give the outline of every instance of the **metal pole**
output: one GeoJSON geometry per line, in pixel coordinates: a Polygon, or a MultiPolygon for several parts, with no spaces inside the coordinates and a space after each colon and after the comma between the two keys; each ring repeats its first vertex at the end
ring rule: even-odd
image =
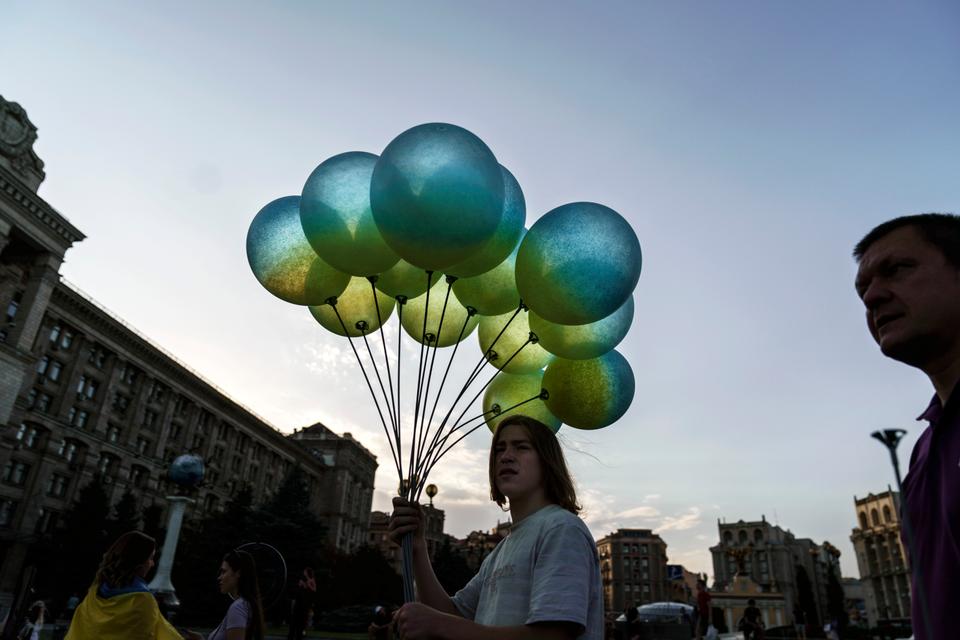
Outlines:
{"type": "Polygon", "coordinates": [[[916,589],[912,590],[911,596],[919,601],[923,627],[925,632],[924,637],[932,639],[928,605],[923,589],[921,567],[915,561],[915,547],[909,511],[905,508],[897,450],[900,441],[907,432],[902,429],[889,429],[885,430],[872,432],[871,437],[879,441],[888,449],[900,498],[900,518],[903,525],[904,538],[910,560],[910,570],[915,577],[916,589]]]}
{"type": "Polygon", "coordinates": [[[170,609],[175,609],[180,605],[171,581],[171,573],[185,509],[188,504],[192,504],[196,500],[183,496],[167,496],[167,499],[171,504],[166,535],[157,571],[148,588],[170,609]]]}

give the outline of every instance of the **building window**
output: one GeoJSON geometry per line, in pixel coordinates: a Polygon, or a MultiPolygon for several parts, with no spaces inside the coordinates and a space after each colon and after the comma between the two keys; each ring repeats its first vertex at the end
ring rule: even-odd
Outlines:
{"type": "Polygon", "coordinates": [[[37,521],[35,531],[38,534],[47,534],[52,532],[56,527],[59,521],[59,515],[57,512],[42,508],[40,510],[40,516],[37,521]]]}
{"type": "Polygon", "coordinates": [[[91,400],[95,398],[99,385],[98,381],[83,375],[79,379],[76,390],[78,399],[86,399],[91,400]]]}
{"type": "Polygon", "coordinates": [[[879,526],[880,524],[879,514],[877,510],[872,508],[871,513],[871,519],[874,526],[879,526]]]}
{"type": "Polygon", "coordinates": [[[76,460],[78,448],[76,443],[73,440],[63,439],[58,450],[58,455],[64,458],[67,462],[71,463],[76,460]]]}
{"type": "Polygon", "coordinates": [[[137,369],[128,363],[125,363],[121,371],[120,377],[123,382],[128,385],[133,385],[137,381],[139,373],[137,369]]]}
{"type": "Polygon", "coordinates": [[[149,475],[148,469],[138,466],[132,466],[130,470],[130,482],[136,487],[143,487],[149,475]]]}
{"type": "Polygon", "coordinates": [[[70,348],[73,343],[74,335],[70,330],[64,330],[61,335],[60,340],[60,347],[66,350],[70,348]]]}
{"type": "Polygon", "coordinates": [[[218,504],[218,498],[212,494],[208,494],[204,500],[204,510],[206,513],[210,513],[214,512],[217,508],[218,504]]]}
{"type": "Polygon", "coordinates": [[[20,461],[12,460],[6,463],[3,472],[3,481],[8,484],[15,486],[23,486],[29,473],[30,465],[20,461]]]}
{"type": "Polygon", "coordinates": [[[49,367],[47,371],[46,378],[53,382],[58,382],[62,369],[63,364],[56,360],[52,360],[49,367]]]}
{"type": "Polygon", "coordinates": [[[124,394],[118,393],[115,396],[111,407],[122,417],[125,415],[130,402],[130,398],[124,394]]]}
{"type": "Polygon", "coordinates": [[[45,393],[40,393],[37,398],[35,407],[38,411],[43,412],[48,412],[50,405],[52,399],[50,395],[45,393]]]}
{"type": "Polygon", "coordinates": [[[96,368],[102,370],[106,362],[107,354],[102,348],[96,347],[91,349],[88,359],[88,362],[96,368]]]}
{"type": "Polygon", "coordinates": [[[885,505],[883,508],[883,518],[885,523],[892,523],[891,511],[889,507],[885,505]]]}
{"type": "Polygon", "coordinates": [[[49,341],[52,343],[56,343],[61,333],[61,328],[59,324],[55,324],[51,329],[49,337],[49,341]]]}
{"type": "Polygon", "coordinates": [[[143,427],[151,430],[155,429],[158,415],[157,412],[150,410],[146,410],[144,414],[143,427]]]}
{"type": "Polygon", "coordinates": [[[149,449],[151,445],[151,441],[141,437],[138,437],[136,443],[136,450],[139,455],[147,455],[149,449]]]}
{"type": "Polygon", "coordinates": [[[38,375],[44,375],[49,365],[50,360],[49,356],[44,356],[38,361],[36,370],[38,375]]]}
{"type": "Polygon", "coordinates": [[[8,499],[0,499],[0,527],[8,528],[11,526],[18,506],[16,502],[8,499]]]}
{"type": "Polygon", "coordinates": [[[70,481],[68,477],[54,473],[48,482],[47,489],[47,495],[54,497],[61,497],[65,496],[69,486],[70,481]]]}
{"type": "Polygon", "coordinates": [[[67,422],[71,425],[79,429],[84,429],[88,421],[90,416],[88,411],[79,409],[75,405],[69,409],[67,422]]]}
{"type": "Polygon", "coordinates": [[[23,293],[22,291],[16,291],[13,295],[8,305],[6,319],[7,324],[12,323],[18,313],[19,306],[22,301],[23,293]]]}
{"type": "Polygon", "coordinates": [[[20,427],[16,436],[17,441],[25,448],[32,449],[36,447],[39,440],[40,431],[37,427],[31,426],[25,423],[21,423],[20,427]]]}
{"type": "Polygon", "coordinates": [[[121,433],[121,429],[116,426],[110,426],[107,431],[107,441],[111,443],[118,443],[120,439],[121,433]]]}
{"type": "Polygon", "coordinates": [[[115,469],[117,458],[109,453],[102,453],[99,461],[97,467],[98,472],[102,475],[110,475],[115,469]]]}

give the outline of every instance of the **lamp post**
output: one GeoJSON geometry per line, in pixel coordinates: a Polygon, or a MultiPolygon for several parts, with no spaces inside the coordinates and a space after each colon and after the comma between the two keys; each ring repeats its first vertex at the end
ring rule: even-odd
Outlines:
{"type": "MultiPolygon", "coordinates": [[[[182,494],[165,497],[171,504],[168,520],[167,531],[156,574],[148,586],[149,590],[154,593],[167,612],[174,612],[180,604],[171,580],[171,574],[183,518],[187,505],[196,501],[182,494]]],[[[203,479],[205,470],[202,458],[192,454],[177,456],[171,465],[168,473],[170,480],[180,487],[182,493],[198,487],[203,479]]]]}
{"type": "Polygon", "coordinates": [[[900,429],[887,429],[889,430],[876,431],[871,434],[871,437],[879,441],[887,448],[891,458],[891,462],[893,467],[898,491],[902,496],[901,476],[899,466],[898,456],[896,451],[899,443],[906,433],[906,430],[900,429]]]}

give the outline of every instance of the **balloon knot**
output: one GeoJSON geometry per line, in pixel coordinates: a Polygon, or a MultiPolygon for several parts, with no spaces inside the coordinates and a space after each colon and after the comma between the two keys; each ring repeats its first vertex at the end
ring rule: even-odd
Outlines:
{"type": "Polygon", "coordinates": [[[539,341],[539,337],[534,332],[530,332],[529,335],[529,342],[532,344],[537,344],[539,341]]]}
{"type": "Polygon", "coordinates": [[[548,389],[542,388],[540,392],[539,397],[541,400],[548,400],[550,396],[548,389]]]}
{"type": "Polygon", "coordinates": [[[368,328],[368,324],[365,320],[361,320],[355,323],[355,328],[361,332],[365,332],[368,328]]]}
{"type": "Polygon", "coordinates": [[[324,301],[324,305],[325,304],[332,306],[336,306],[338,300],[337,296],[331,296],[324,301]]]}

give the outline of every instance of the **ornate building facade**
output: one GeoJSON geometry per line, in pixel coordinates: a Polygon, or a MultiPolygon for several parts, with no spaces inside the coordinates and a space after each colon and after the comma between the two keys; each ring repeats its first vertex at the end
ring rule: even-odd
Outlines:
{"type": "Polygon", "coordinates": [[[911,617],[909,568],[901,537],[900,510],[900,495],[888,487],[887,491],[876,495],[872,494],[860,499],[854,498],[858,526],[852,530],[851,539],[855,550],[862,583],[867,617],[871,624],[877,625],[882,622],[905,621],[911,617]]]}
{"type": "Polygon", "coordinates": [[[737,576],[746,576],[756,585],[758,594],[782,594],[785,610],[790,616],[798,605],[804,610],[810,622],[823,621],[827,614],[828,586],[831,573],[840,581],[839,550],[828,542],[819,545],[810,539],[795,537],[793,533],[771,524],[762,516],[761,521],[727,523],[718,521],[719,543],[711,548],[715,581],[712,591],[722,592],[730,588],[737,576]]]}
{"type": "Polygon", "coordinates": [[[128,490],[139,499],[141,508],[151,504],[167,505],[164,497],[173,491],[165,476],[173,457],[190,450],[206,459],[207,474],[187,517],[221,508],[243,484],[252,486],[256,503],[267,499],[294,465],[302,468],[309,489],[311,510],[334,524],[328,527],[328,539],[316,542],[348,551],[365,539],[376,458],[351,438],[325,434],[326,446],[309,446],[314,427],[289,438],[131,328],[58,276],[60,264],[71,245],[84,239],[83,234],[36,193],[44,177],[43,164],[31,150],[37,132],[20,107],[0,98],[0,343],[0,609],[9,602],[31,562],[31,544],[54,530],[80,488],[97,476],[102,479],[113,502],[128,490]]]}
{"type": "Polygon", "coordinates": [[[604,596],[604,607],[606,611],[623,611],[626,607],[670,600],[673,593],[667,569],[667,545],[660,536],[647,529],[619,529],[596,542],[600,559],[602,584],[604,596]]]}

